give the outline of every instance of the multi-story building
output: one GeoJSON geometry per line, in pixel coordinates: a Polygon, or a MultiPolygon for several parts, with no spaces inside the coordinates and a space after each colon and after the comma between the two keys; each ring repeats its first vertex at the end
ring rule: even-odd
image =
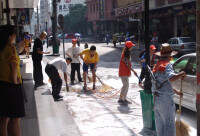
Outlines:
{"type": "Polygon", "coordinates": [[[115,32],[116,32],[116,21],[114,9],[117,7],[117,0],[86,0],[87,10],[87,12],[86,16],[89,22],[92,22],[93,26],[92,28],[94,33],[99,35],[100,34],[111,34],[115,32]]]}

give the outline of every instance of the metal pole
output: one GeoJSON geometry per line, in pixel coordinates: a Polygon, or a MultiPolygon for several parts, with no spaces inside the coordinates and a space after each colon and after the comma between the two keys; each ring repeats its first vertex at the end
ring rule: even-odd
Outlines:
{"type": "Polygon", "coordinates": [[[199,60],[200,56],[200,37],[199,39],[200,35],[200,0],[196,0],[196,78],[197,86],[196,90],[197,89],[196,101],[197,117],[197,136],[200,136],[200,58],[199,60]]]}
{"type": "MultiPolygon", "coordinates": [[[[145,48],[146,64],[148,64],[149,66],[150,62],[149,47],[149,42],[150,44],[149,39],[149,0],[144,0],[145,6],[145,48]]],[[[146,77],[144,83],[144,90],[151,90],[151,81],[150,76],[148,72],[146,72],[146,77]]]]}
{"type": "Polygon", "coordinates": [[[47,36],[46,37],[47,47],[48,49],[48,37],[47,24],[47,20],[46,23],[46,30],[47,36]]]}
{"type": "Polygon", "coordinates": [[[7,24],[10,25],[10,15],[9,2],[10,1],[6,0],[6,7],[7,13],[6,11],[7,24]]]}
{"type": "Polygon", "coordinates": [[[39,16],[38,9],[38,5],[37,7],[37,36],[39,36],[39,16]]]}
{"type": "Polygon", "coordinates": [[[63,43],[63,54],[65,60],[65,52],[64,39],[64,28],[62,31],[63,43]]]}
{"type": "Polygon", "coordinates": [[[57,1],[55,0],[53,0],[53,15],[54,13],[52,25],[53,27],[53,37],[55,45],[53,46],[57,46],[57,1]]]}

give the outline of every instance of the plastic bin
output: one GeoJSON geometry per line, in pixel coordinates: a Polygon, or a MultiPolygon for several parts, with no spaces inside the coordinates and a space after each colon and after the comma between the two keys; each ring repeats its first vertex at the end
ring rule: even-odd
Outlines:
{"type": "Polygon", "coordinates": [[[53,54],[58,54],[59,52],[59,46],[53,46],[53,54]]]}
{"type": "Polygon", "coordinates": [[[155,130],[155,118],[153,108],[153,99],[152,92],[148,90],[141,90],[140,93],[141,102],[142,106],[143,124],[143,125],[146,129],[147,128],[154,130],[155,130]]]}

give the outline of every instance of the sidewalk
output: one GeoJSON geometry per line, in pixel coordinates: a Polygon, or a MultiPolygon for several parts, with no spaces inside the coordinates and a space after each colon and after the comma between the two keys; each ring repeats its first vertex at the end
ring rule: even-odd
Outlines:
{"type": "Polygon", "coordinates": [[[24,80],[24,86],[26,93],[28,101],[29,102],[25,104],[26,113],[26,117],[22,118],[21,125],[22,136],[79,136],[81,135],[79,130],[74,121],[69,111],[66,107],[65,103],[63,101],[59,102],[54,102],[54,101],[51,95],[50,89],[47,85],[39,87],[35,90],[32,75],[33,68],[32,65],[32,60],[31,58],[27,59],[23,59],[23,56],[19,56],[21,57],[23,61],[23,65],[21,68],[22,76],[24,80]]]}

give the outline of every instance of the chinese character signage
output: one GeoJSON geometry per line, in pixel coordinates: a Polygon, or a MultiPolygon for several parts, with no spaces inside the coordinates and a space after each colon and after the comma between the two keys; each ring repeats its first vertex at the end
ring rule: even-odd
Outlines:
{"type": "Polygon", "coordinates": [[[140,2],[142,2],[142,0],[117,0],[118,6],[119,7],[121,7],[133,4],[140,2]]]}
{"type": "Polygon", "coordinates": [[[21,8],[20,10],[19,8],[18,15],[18,25],[28,25],[30,23],[29,14],[29,9],[27,8],[21,8]]]}
{"type": "Polygon", "coordinates": [[[100,0],[100,18],[104,18],[104,0],[100,0]]]}

